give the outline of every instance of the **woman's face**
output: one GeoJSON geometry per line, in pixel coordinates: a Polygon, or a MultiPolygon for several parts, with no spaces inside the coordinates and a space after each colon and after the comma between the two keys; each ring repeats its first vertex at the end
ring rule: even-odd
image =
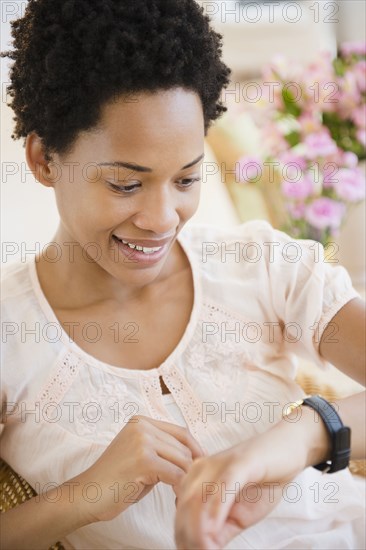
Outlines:
{"type": "Polygon", "coordinates": [[[76,243],[83,252],[83,258],[119,280],[136,285],[145,284],[154,279],[161,271],[168,257],[176,236],[198,207],[200,188],[200,179],[204,142],[204,122],[202,106],[198,94],[182,89],[174,89],[153,94],[143,94],[125,98],[120,97],[104,108],[101,121],[96,132],[81,133],[71,154],[65,157],[54,156],[54,188],[61,221],[57,239],[63,248],[67,242],[76,243]],[[143,245],[148,248],[161,247],[157,252],[134,250],[120,240],[143,245]]]}

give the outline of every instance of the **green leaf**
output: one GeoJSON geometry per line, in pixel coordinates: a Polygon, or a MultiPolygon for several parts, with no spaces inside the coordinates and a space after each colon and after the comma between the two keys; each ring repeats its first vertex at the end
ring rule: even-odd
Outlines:
{"type": "Polygon", "coordinates": [[[345,74],[346,66],[344,62],[341,58],[335,58],[333,62],[334,69],[337,76],[342,76],[345,74]]]}
{"type": "Polygon", "coordinates": [[[299,144],[300,142],[300,133],[297,131],[292,131],[292,132],[286,135],[285,138],[291,147],[293,147],[299,144]]]}
{"type": "Polygon", "coordinates": [[[285,108],[286,108],[287,113],[288,113],[296,117],[298,117],[301,113],[301,108],[296,103],[295,97],[294,96],[289,89],[290,88],[282,88],[282,96],[285,108]]]}

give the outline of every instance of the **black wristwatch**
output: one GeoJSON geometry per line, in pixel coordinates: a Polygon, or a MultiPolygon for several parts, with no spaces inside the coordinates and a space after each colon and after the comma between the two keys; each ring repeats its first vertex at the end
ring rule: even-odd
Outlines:
{"type": "Polygon", "coordinates": [[[295,402],[295,403],[287,409],[290,411],[297,407],[295,406],[305,405],[314,409],[322,419],[331,439],[332,444],[331,455],[329,460],[320,464],[313,465],[313,467],[326,473],[333,473],[348,467],[351,453],[350,447],[351,433],[351,429],[343,425],[343,423],[334,407],[327,401],[319,395],[314,395],[295,402]]]}

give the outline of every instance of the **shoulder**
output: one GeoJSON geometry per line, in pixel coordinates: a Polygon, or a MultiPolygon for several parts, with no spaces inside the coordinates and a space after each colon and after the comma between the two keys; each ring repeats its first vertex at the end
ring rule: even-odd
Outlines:
{"type": "Polygon", "coordinates": [[[14,306],[18,304],[20,305],[23,299],[31,292],[32,288],[29,266],[29,261],[24,262],[18,261],[1,267],[1,304],[3,308],[8,304],[12,303],[14,306]]]}
{"type": "Polygon", "coordinates": [[[249,221],[232,226],[218,227],[212,224],[194,223],[184,226],[180,237],[182,242],[203,262],[209,255],[213,260],[215,256],[221,262],[226,263],[225,256],[236,252],[236,263],[262,265],[263,263],[280,265],[285,263],[290,266],[300,260],[311,264],[311,259],[319,255],[323,257],[323,248],[320,244],[310,240],[294,239],[285,232],[275,228],[266,220],[259,219],[249,221]]]}
{"type": "Polygon", "coordinates": [[[323,244],[310,239],[295,239],[282,230],[276,229],[267,221],[259,219],[250,221],[227,227],[220,227],[210,224],[191,224],[182,229],[182,242],[191,253],[199,266],[202,274],[206,274],[208,278],[223,282],[228,286],[229,281],[232,288],[255,282],[257,288],[261,288],[261,292],[276,293],[287,297],[295,286],[300,287],[311,277],[322,287],[326,277],[333,277],[341,268],[334,269],[325,261],[323,244]]]}
{"type": "Polygon", "coordinates": [[[2,330],[10,330],[9,326],[19,327],[26,323],[31,325],[39,320],[40,314],[40,310],[34,289],[32,275],[32,267],[31,263],[35,260],[33,258],[26,261],[18,261],[1,267],[1,304],[2,330]]]}
{"type": "Polygon", "coordinates": [[[44,329],[48,324],[40,306],[33,278],[35,265],[33,257],[24,261],[11,263],[1,268],[1,299],[2,333],[1,358],[0,365],[2,381],[2,389],[9,401],[18,401],[29,398],[33,391],[37,392],[39,387],[48,376],[50,368],[56,359],[62,346],[61,341],[51,338],[44,329]]]}

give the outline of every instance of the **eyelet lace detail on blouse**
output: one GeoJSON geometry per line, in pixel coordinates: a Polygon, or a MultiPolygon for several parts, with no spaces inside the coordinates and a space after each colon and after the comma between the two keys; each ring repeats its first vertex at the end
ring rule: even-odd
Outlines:
{"type": "MultiPolygon", "coordinates": [[[[224,392],[226,388],[235,384],[239,374],[243,384],[245,373],[245,367],[252,366],[261,361],[252,344],[242,337],[240,331],[233,331],[238,323],[241,327],[249,321],[234,313],[232,313],[213,303],[203,303],[201,316],[196,332],[187,352],[186,365],[186,370],[200,370],[200,378],[206,378],[208,382],[214,383],[216,387],[224,392]],[[209,322],[214,330],[207,330],[209,322]]],[[[247,333],[249,341],[252,337],[248,329],[247,333]]]]}
{"type": "Polygon", "coordinates": [[[163,373],[163,378],[166,385],[170,390],[175,399],[175,400],[181,411],[184,418],[193,434],[197,435],[200,429],[206,429],[207,425],[202,423],[202,403],[197,398],[191,387],[179,369],[174,366],[163,373]]]}
{"type": "Polygon", "coordinates": [[[140,383],[146,403],[148,407],[149,411],[153,418],[164,421],[172,422],[172,419],[165,407],[162,400],[162,393],[159,378],[159,376],[150,376],[141,374],[140,379],[140,383]]]}
{"type": "MultiPolygon", "coordinates": [[[[235,333],[231,330],[237,322],[248,322],[235,313],[231,313],[211,301],[208,303],[202,303],[199,319],[191,340],[181,357],[176,358],[177,364],[163,363],[158,369],[139,373],[139,383],[146,406],[153,419],[171,422],[175,422],[164,403],[159,377],[162,376],[164,382],[174,398],[190,430],[196,435],[202,430],[206,431],[207,423],[202,421],[203,404],[190,382],[193,371],[199,370],[203,384],[214,384],[223,399],[228,391],[235,385],[240,375],[241,384],[245,384],[246,367],[254,364],[252,350],[248,351],[248,343],[242,340],[238,341],[235,333]],[[204,323],[210,323],[219,329],[204,337],[204,323]],[[228,328],[223,339],[223,326],[228,328]]],[[[42,407],[51,402],[58,404],[71,387],[79,372],[79,368],[85,366],[85,360],[72,351],[67,350],[57,361],[50,377],[39,394],[39,400],[42,407]]],[[[82,395],[82,402],[90,403],[98,397],[100,402],[107,406],[109,392],[114,395],[112,379],[106,388],[105,376],[100,379],[103,387],[89,395],[82,395]]],[[[119,392],[118,402],[123,403],[122,395],[132,399],[131,389],[126,379],[122,384],[123,373],[116,382],[119,392]]],[[[76,414],[76,432],[80,435],[95,431],[95,426],[89,422],[87,427],[76,414]]],[[[109,373],[108,377],[114,378],[115,374],[109,373]]]]}
{"type": "Polygon", "coordinates": [[[55,364],[55,373],[50,378],[39,394],[37,401],[39,401],[41,406],[51,402],[54,403],[59,403],[65,393],[72,384],[78,373],[79,369],[83,362],[81,358],[77,357],[73,352],[69,352],[62,354],[55,364]]]}

